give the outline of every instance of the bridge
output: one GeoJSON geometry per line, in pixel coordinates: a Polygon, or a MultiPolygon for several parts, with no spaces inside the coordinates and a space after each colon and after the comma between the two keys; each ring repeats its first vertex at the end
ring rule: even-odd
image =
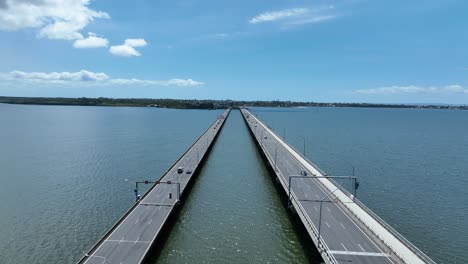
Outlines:
{"type": "MultiPolygon", "coordinates": [[[[246,109],[241,109],[242,116],[261,153],[278,181],[282,186],[288,199],[289,205],[297,214],[326,264],[363,263],[389,264],[394,263],[417,264],[424,263],[435,264],[431,259],[358,200],[355,196],[338,184],[335,179],[351,180],[356,191],[359,181],[353,176],[332,176],[325,173],[246,109]]],[[[187,187],[201,167],[215,140],[230,112],[228,108],[170,168],[159,180],[138,182],[135,190],[136,202],[124,215],[82,258],[78,263],[94,264],[115,263],[142,263],[154,245],[164,226],[170,224],[167,220],[181,200],[187,187]],[[138,193],[138,184],[153,184],[141,198],[138,193]]]]}
{"type": "Polygon", "coordinates": [[[172,212],[181,199],[187,186],[199,169],[201,164],[209,151],[231,110],[227,109],[196,141],[172,166],[159,180],[153,183],[149,181],[142,181],[142,183],[152,184],[149,190],[141,197],[138,196],[137,189],[135,190],[137,201],[124,215],[83,257],[78,263],[94,264],[115,263],[125,264],[126,263],[142,263],[153,245],[172,212]],[[183,171],[179,171],[180,166],[183,171]]]}
{"type": "Polygon", "coordinates": [[[298,215],[325,262],[329,264],[340,263],[376,263],[380,264],[401,263],[413,264],[426,263],[436,263],[431,259],[358,200],[355,196],[338,184],[334,179],[350,179],[354,184],[354,189],[359,186],[354,176],[331,176],[326,174],[251,113],[246,109],[240,109],[245,121],[261,152],[279,181],[287,195],[290,206],[298,215]]]}

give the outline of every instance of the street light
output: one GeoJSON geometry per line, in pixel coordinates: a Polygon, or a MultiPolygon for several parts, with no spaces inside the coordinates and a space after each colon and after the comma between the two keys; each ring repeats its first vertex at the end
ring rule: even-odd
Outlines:
{"type": "Polygon", "coordinates": [[[321,235],[321,231],[322,211],[322,207],[323,201],[340,188],[336,188],[334,191],[328,194],[323,198],[318,202],[320,202],[319,219],[318,236],[318,246],[320,249],[321,235]]]}
{"type": "Polygon", "coordinates": [[[306,154],[306,138],[303,136],[298,136],[303,139],[303,155],[305,158],[306,154]]]}
{"type": "Polygon", "coordinates": [[[261,145],[263,145],[263,141],[265,129],[263,129],[262,132],[261,141],[261,145]]]}
{"type": "Polygon", "coordinates": [[[352,179],[354,182],[354,193],[353,200],[356,195],[356,191],[359,187],[359,182],[358,182],[356,177],[354,176],[312,176],[294,175],[290,175],[288,181],[289,185],[288,186],[288,204],[289,208],[292,204],[291,195],[291,187],[292,179],[295,178],[308,178],[312,179],[327,178],[348,179],[352,179]]]}
{"type": "MultiPolygon", "coordinates": [[[[136,202],[140,201],[141,198],[139,194],[138,193],[138,184],[142,184],[140,183],[147,184],[153,183],[156,184],[176,184],[177,186],[177,198],[176,203],[180,202],[180,183],[178,182],[174,183],[171,181],[150,181],[147,180],[143,181],[139,181],[135,182],[136,186],[134,190],[135,195],[136,199],[136,202]]],[[[172,195],[170,192],[170,197],[171,199],[172,195]]]]}
{"type": "Polygon", "coordinates": [[[355,168],[352,164],[347,161],[343,159],[344,162],[349,165],[352,169],[352,176],[355,176],[355,168]]]}
{"type": "MultiPolygon", "coordinates": [[[[289,176],[288,197],[288,205],[290,208],[292,204],[291,199],[291,182],[293,178],[312,178],[310,179],[317,178],[332,178],[349,179],[353,179],[354,181],[354,194],[357,194],[356,193],[357,188],[359,187],[359,183],[357,181],[356,177],[352,176],[306,176],[293,175],[289,176]]],[[[323,198],[319,200],[313,200],[320,202],[319,218],[318,235],[318,247],[320,247],[321,236],[321,232],[322,210],[322,204],[325,199],[329,197],[336,191],[341,188],[338,187],[337,188],[328,194],[323,198]]],[[[355,195],[354,195],[353,199],[354,200],[355,195]]]]}
{"type": "Polygon", "coordinates": [[[277,151],[279,146],[276,146],[275,151],[275,171],[277,171],[277,151]]]}

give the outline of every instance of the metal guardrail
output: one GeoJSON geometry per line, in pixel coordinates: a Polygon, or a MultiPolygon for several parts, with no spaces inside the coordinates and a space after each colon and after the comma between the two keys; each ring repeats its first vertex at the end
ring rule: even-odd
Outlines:
{"type": "MultiPolygon", "coordinates": [[[[375,213],[361,202],[360,200],[354,197],[353,199],[356,204],[360,207],[380,224],[391,234],[406,246],[410,250],[424,261],[430,264],[435,264],[437,263],[433,260],[413,244],[375,213]]],[[[402,262],[406,263],[403,257],[397,252],[389,245],[385,242],[386,241],[377,234],[360,218],[355,214],[352,210],[348,209],[361,223],[365,225],[368,230],[372,232],[372,234],[386,245],[402,262]]],[[[329,175],[321,169],[290,144],[287,141],[283,140],[284,144],[285,143],[298,154],[318,171],[323,175],[329,175]]],[[[333,184],[349,197],[352,197],[348,190],[332,179],[329,179],[333,184]]],[[[270,131],[278,137],[281,138],[274,130],[270,129],[270,131]]],[[[348,206],[340,200],[336,199],[346,207],[348,206]]],[[[256,117],[260,122],[262,121],[256,117]]],[[[250,111],[248,112],[252,115],[250,111]]]]}

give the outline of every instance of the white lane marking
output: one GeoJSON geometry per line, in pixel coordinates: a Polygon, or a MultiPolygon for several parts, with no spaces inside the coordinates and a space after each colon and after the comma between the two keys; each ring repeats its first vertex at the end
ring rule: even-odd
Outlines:
{"type": "Polygon", "coordinates": [[[139,222],[139,218],[138,218],[134,224],[137,224],[139,222]]]}
{"type": "Polygon", "coordinates": [[[304,193],[305,197],[308,199],[309,198],[307,194],[308,193],[304,193]]]}
{"type": "Polygon", "coordinates": [[[343,243],[341,243],[341,244],[346,251],[348,251],[346,247],[345,247],[343,243]]]}
{"type": "Polygon", "coordinates": [[[152,221],[154,219],[150,219],[147,224],[149,225],[152,221]]]}
{"type": "Polygon", "coordinates": [[[331,212],[329,208],[327,206],[326,208],[328,212],[331,212]]]}
{"type": "Polygon", "coordinates": [[[325,223],[327,226],[327,227],[331,229],[331,228],[327,221],[325,221],[325,223]]]}
{"type": "MultiPolygon", "coordinates": [[[[378,246],[377,245],[358,225],[357,223],[352,220],[350,216],[348,216],[338,204],[334,204],[350,221],[351,222],[358,228],[361,232],[375,247],[376,248],[383,254],[385,254],[386,257],[387,255],[387,259],[392,263],[394,263],[392,259],[391,259],[389,255],[384,253],[382,249],[378,246]]],[[[322,188],[321,186],[320,188],[322,188]]]]}
{"type": "Polygon", "coordinates": [[[364,252],[365,251],[363,247],[358,243],[359,248],[364,252]]]}
{"type": "Polygon", "coordinates": [[[315,193],[316,198],[320,198],[317,193],[316,195],[315,193]]]}
{"type": "Polygon", "coordinates": [[[149,244],[152,242],[150,241],[142,241],[138,240],[132,241],[134,240],[106,240],[106,242],[111,242],[126,243],[142,243],[149,244]]]}
{"type": "Polygon", "coordinates": [[[121,240],[120,239],[119,244],[123,241],[124,241],[124,235],[121,240]]]}
{"type": "Polygon", "coordinates": [[[330,250],[331,255],[332,254],[339,255],[350,255],[367,256],[373,256],[388,257],[388,254],[376,252],[364,252],[348,251],[344,251],[330,250]]]}
{"type": "Polygon", "coordinates": [[[317,206],[316,208],[314,205],[314,209],[318,212],[317,206]]]}
{"type": "Polygon", "coordinates": [[[346,229],[346,227],[340,222],[341,227],[344,229],[346,229]]]}

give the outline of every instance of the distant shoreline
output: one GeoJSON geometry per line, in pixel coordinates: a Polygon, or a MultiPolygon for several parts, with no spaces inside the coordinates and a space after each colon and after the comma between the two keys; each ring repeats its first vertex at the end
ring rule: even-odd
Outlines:
{"type": "Polygon", "coordinates": [[[297,108],[312,107],[350,107],[373,108],[405,108],[428,109],[453,109],[468,110],[468,105],[432,105],[400,104],[382,104],[360,103],[329,103],[307,102],[279,101],[245,101],[223,100],[196,100],[174,99],[148,99],[126,98],[84,98],[42,97],[12,97],[0,96],[0,103],[13,104],[36,105],[61,105],[84,106],[103,106],[126,107],[153,107],[164,108],[187,109],[221,109],[231,107],[233,108],[246,106],[253,107],[293,107],[297,108]]]}

